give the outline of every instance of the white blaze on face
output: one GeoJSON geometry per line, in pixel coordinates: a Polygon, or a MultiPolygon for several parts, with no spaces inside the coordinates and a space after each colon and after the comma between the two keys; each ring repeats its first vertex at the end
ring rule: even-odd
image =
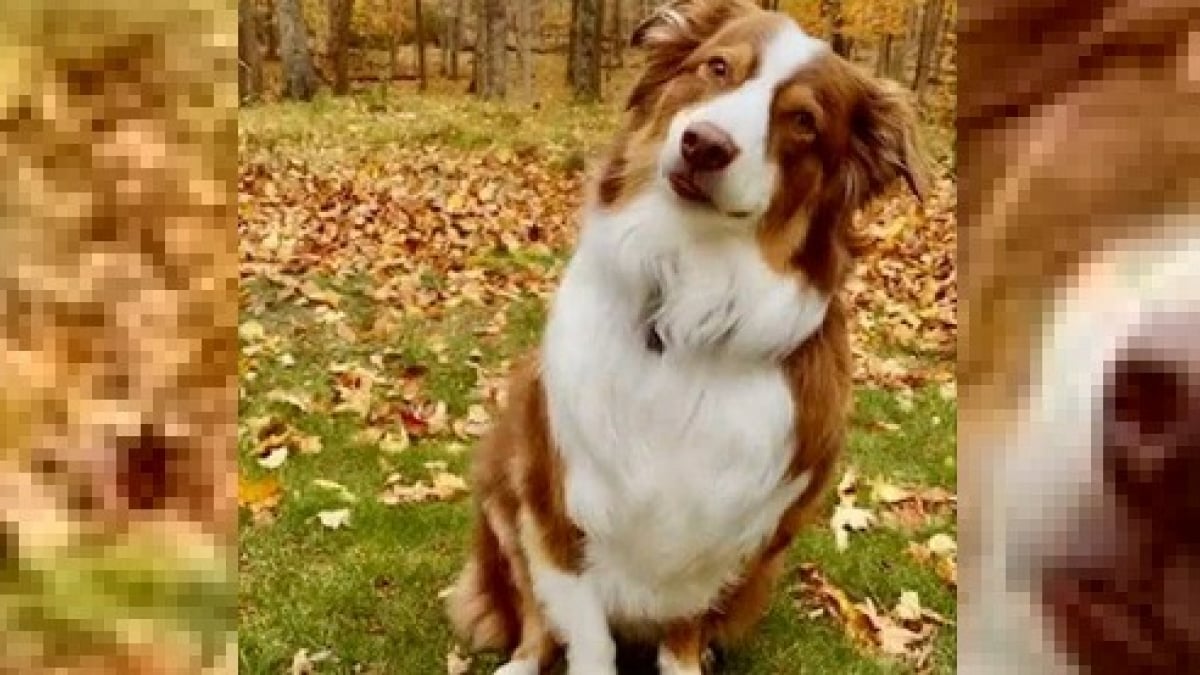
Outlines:
{"type": "Polygon", "coordinates": [[[778,88],[804,66],[829,50],[825,43],[808,35],[791,19],[780,22],[780,28],[762,45],[757,72],[737,88],[678,113],[672,121],[660,157],[660,175],[665,176],[683,162],[681,154],[682,136],[690,125],[697,122],[710,122],[730,135],[740,150],[737,159],[721,173],[714,184],[713,201],[718,209],[727,214],[742,213],[753,217],[762,215],[769,206],[776,188],[780,168],[768,152],[772,104],[778,88]]]}

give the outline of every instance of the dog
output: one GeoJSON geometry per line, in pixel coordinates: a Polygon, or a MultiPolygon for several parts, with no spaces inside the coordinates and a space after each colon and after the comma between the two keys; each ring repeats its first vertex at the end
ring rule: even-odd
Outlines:
{"type": "Polygon", "coordinates": [[[972,675],[1011,673],[1179,673],[1200,671],[1200,498],[1200,349],[1200,208],[1200,131],[1194,122],[1200,107],[1200,43],[1194,3],[1154,2],[1073,3],[1037,1],[978,3],[964,8],[960,36],[963,87],[959,98],[963,196],[961,252],[966,313],[960,346],[962,537],[960,672],[972,675]]]}
{"type": "Polygon", "coordinates": [[[553,301],[540,350],[514,372],[505,409],[475,454],[472,481],[479,516],[471,556],[447,603],[457,634],[473,648],[512,651],[502,675],[534,675],[551,666],[564,650],[572,675],[614,675],[617,638],[655,646],[661,673],[699,675],[707,648],[742,638],[764,613],[788,546],[826,488],[843,444],[852,383],[846,309],[837,295],[857,252],[851,224],[855,211],[899,181],[921,194],[926,180],[915,115],[902,90],[858,71],[786,16],[743,1],[694,0],[666,5],[638,27],[631,42],[646,51],[646,67],[629,94],[626,122],[587,190],[580,240],[553,301]]]}

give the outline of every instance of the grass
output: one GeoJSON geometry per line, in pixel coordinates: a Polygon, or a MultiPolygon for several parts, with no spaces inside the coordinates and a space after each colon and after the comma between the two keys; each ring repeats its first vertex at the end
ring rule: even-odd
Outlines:
{"type": "MultiPolygon", "coordinates": [[[[396,471],[411,479],[423,476],[426,461],[444,460],[456,474],[465,470],[469,454],[457,443],[443,438],[421,442],[400,455],[389,455],[354,440],[363,423],[353,416],[303,412],[265,398],[271,390],[306,391],[318,398],[329,395],[329,363],[364,360],[373,348],[342,346],[330,329],[314,329],[304,309],[267,303],[252,317],[284,341],[277,351],[291,354],[295,364],[286,367],[274,359],[261,359],[254,380],[244,383],[242,419],[272,414],[305,433],[320,435],[324,446],[319,454],[291,457],[277,472],[285,494],[275,523],[257,524],[243,512],[240,554],[240,673],[280,673],[298,649],[331,649],[339,661],[321,672],[440,673],[453,642],[436,595],[452,581],[463,560],[470,516],[466,501],[390,507],[375,500],[387,475],[396,471]],[[314,478],[339,482],[356,496],[349,528],[330,531],[315,520],[317,512],[345,505],[335,492],[313,485],[314,478]]],[[[918,391],[909,406],[886,392],[865,390],[858,394],[847,460],[864,476],[882,476],[895,483],[954,488],[954,406],[933,391],[918,391]],[[900,425],[898,430],[880,431],[880,423],[900,425]]],[[[828,579],[856,598],[870,597],[886,607],[894,604],[903,590],[916,590],[925,605],[949,617],[955,613],[955,596],[932,572],[903,555],[910,540],[953,529],[952,523],[907,535],[882,528],[855,536],[847,552],[836,551],[830,531],[818,523],[796,542],[791,560],[817,563],[828,579]]],[[[838,626],[827,619],[806,619],[784,587],[760,632],[746,648],[732,654],[727,673],[738,674],[813,672],[864,673],[904,672],[902,668],[857,651],[838,626]]],[[[512,304],[507,331],[486,345],[471,337],[449,341],[444,364],[423,351],[422,337],[435,334],[471,335],[481,319],[469,311],[450,313],[433,326],[415,323],[397,337],[398,369],[408,364],[425,363],[430,395],[443,399],[452,411],[462,411],[472,402],[475,380],[465,365],[468,353],[482,345],[486,367],[535,343],[543,314],[539,301],[527,297],[512,304]]],[[[939,672],[954,672],[954,631],[944,629],[935,645],[939,672]]],[[[242,475],[255,480],[268,472],[242,452],[242,475]]],[[[491,672],[495,659],[480,659],[472,672],[491,672]]],[[[271,288],[261,283],[248,292],[268,296],[271,288]]]]}
{"type": "MultiPolygon", "coordinates": [[[[254,438],[241,437],[240,472],[248,482],[275,476],[283,491],[273,522],[257,522],[246,509],[241,513],[239,572],[239,673],[286,673],[297,650],[331,651],[333,658],[318,665],[318,673],[441,674],[453,642],[437,596],[452,581],[463,563],[471,515],[467,500],[388,507],[376,499],[389,475],[398,472],[409,482],[426,476],[425,462],[444,461],[452,473],[465,472],[471,448],[446,434],[418,439],[408,451],[392,455],[358,439],[365,422],[354,415],[329,413],[333,364],[375,362],[385,381],[376,397],[393,396],[388,386],[413,369],[422,370],[422,395],[443,402],[454,417],[479,401],[478,367],[490,373],[537,342],[546,313],[543,301],[531,294],[518,297],[505,306],[506,322],[498,335],[478,336],[492,313],[462,305],[434,319],[407,318],[387,337],[366,337],[377,308],[363,277],[316,278],[316,282],[341,294],[340,309],[360,339],[348,342],[333,326],[319,321],[312,308],[279,298],[280,288],[262,278],[243,281],[241,321],[259,323],[267,337],[243,339],[241,420],[270,416],[323,441],[319,454],[294,454],[277,470],[263,469],[253,457],[254,438]],[[269,398],[274,391],[306,392],[319,402],[309,413],[269,398]],[[328,529],[316,520],[319,511],[346,506],[352,510],[348,528],[328,529]],[[314,484],[317,479],[341,483],[357,500],[349,504],[335,492],[314,484]]],[[[381,103],[368,98],[322,99],[311,105],[272,105],[244,111],[240,123],[243,155],[286,152],[335,164],[344,153],[384,152],[390,144],[433,144],[451,151],[536,146],[538,161],[567,164],[600,145],[613,125],[612,106],[528,106],[485,104],[447,95],[397,95],[381,103]]],[[[857,394],[846,461],[865,479],[881,477],[895,484],[956,489],[954,404],[932,388],[906,396],[864,388],[857,394]]],[[[930,569],[904,554],[909,544],[941,531],[955,535],[954,518],[935,519],[909,533],[881,527],[853,536],[847,551],[836,550],[825,514],[799,538],[791,553],[792,567],[814,562],[828,580],[855,599],[870,598],[882,608],[893,607],[903,591],[917,591],[923,605],[953,620],[956,594],[930,569]]],[[[912,669],[857,647],[830,616],[811,618],[797,604],[796,574],[778,590],[772,611],[750,643],[729,655],[727,675],[765,675],[806,673],[905,673],[912,669]]],[[[557,261],[528,256],[484,253],[472,262],[499,274],[533,265],[548,267],[557,261]]],[[[955,630],[941,627],[934,643],[933,672],[955,671],[955,630]]],[[[499,663],[493,655],[475,659],[471,673],[491,673],[499,663]]]]}

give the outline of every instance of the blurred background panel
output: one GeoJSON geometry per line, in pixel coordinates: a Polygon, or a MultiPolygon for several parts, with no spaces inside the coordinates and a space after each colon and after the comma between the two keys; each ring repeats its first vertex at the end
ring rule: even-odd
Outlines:
{"type": "Polygon", "coordinates": [[[235,638],[234,571],[237,287],[233,181],[236,146],[236,16],[231,2],[136,0],[11,0],[0,23],[0,467],[0,672],[157,673],[233,672],[231,645],[235,638]]]}

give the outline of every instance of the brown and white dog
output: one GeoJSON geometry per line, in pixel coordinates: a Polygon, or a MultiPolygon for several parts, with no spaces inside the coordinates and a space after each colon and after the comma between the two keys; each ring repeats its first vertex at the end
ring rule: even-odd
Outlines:
{"type": "Polygon", "coordinates": [[[586,200],[581,238],[552,307],[539,356],[529,361],[513,378],[507,409],[474,458],[479,527],[470,560],[450,599],[450,614],[461,636],[477,648],[515,649],[503,675],[534,675],[550,664],[564,647],[572,675],[608,675],[616,672],[614,634],[659,644],[659,667],[664,674],[699,674],[704,648],[743,635],[764,612],[788,547],[807,510],[817,503],[841,449],[851,384],[846,314],[836,295],[853,261],[851,221],[856,210],[900,177],[917,191],[924,177],[915,149],[915,118],[898,90],[866,77],[787,17],[742,1],[695,0],[667,5],[638,28],[633,44],[646,48],[648,63],[630,98],[628,119],[586,200]]]}

